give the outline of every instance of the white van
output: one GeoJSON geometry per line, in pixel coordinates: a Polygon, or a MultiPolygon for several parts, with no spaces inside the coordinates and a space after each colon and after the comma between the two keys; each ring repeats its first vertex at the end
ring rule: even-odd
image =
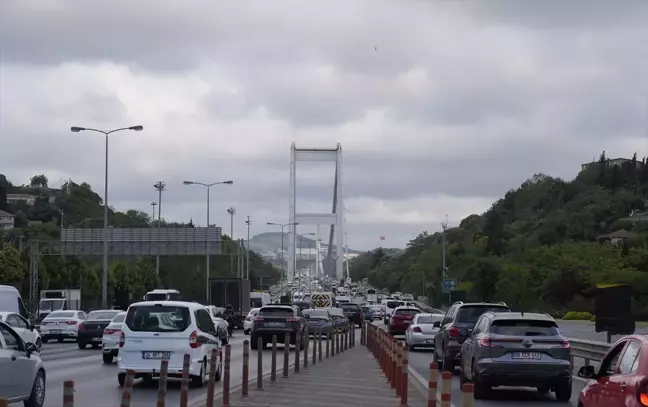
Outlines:
{"type": "Polygon", "coordinates": [[[7,285],[0,285],[0,311],[16,313],[20,315],[26,319],[30,319],[26,308],[19,292],[15,287],[7,285]]]}
{"type": "Polygon", "coordinates": [[[405,306],[406,304],[405,302],[398,300],[390,299],[388,300],[383,300],[382,304],[385,308],[384,320],[384,324],[387,326],[392,314],[396,308],[401,306],[405,306]]]}
{"type": "Polygon", "coordinates": [[[269,305],[271,302],[271,297],[269,293],[263,292],[251,292],[250,295],[250,307],[253,308],[260,308],[264,306],[269,305]]]}
{"type": "MultiPolygon", "coordinates": [[[[133,304],[129,307],[121,330],[117,362],[118,372],[118,384],[124,386],[126,370],[135,370],[135,378],[153,379],[158,377],[162,360],[168,360],[168,376],[178,378],[182,376],[184,354],[190,355],[189,375],[193,386],[202,386],[208,381],[211,353],[220,349],[220,342],[216,328],[207,309],[199,303],[176,301],[146,301],[133,304]]],[[[217,361],[216,380],[220,380],[222,369],[222,354],[217,361]]]]}

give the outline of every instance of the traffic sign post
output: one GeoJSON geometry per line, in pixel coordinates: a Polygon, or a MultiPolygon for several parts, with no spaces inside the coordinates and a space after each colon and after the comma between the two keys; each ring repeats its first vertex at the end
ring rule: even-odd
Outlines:
{"type": "Polygon", "coordinates": [[[446,293],[450,293],[456,289],[457,281],[456,279],[452,278],[445,278],[443,282],[443,292],[446,293]]]}

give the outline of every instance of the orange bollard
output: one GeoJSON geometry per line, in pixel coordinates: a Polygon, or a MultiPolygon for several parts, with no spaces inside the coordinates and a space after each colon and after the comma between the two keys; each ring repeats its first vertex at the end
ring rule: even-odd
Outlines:
{"type": "Polygon", "coordinates": [[[189,374],[190,362],[191,358],[189,354],[185,354],[183,361],[183,369],[181,379],[180,407],[188,407],[188,401],[189,383],[190,379],[189,374]]]}
{"type": "Polygon", "coordinates": [[[437,400],[438,378],[438,364],[434,361],[430,363],[429,368],[428,396],[428,400],[427,407],[437,407],[437,400]]]}
{"type": "Polygon", "coordinates": [[[400,407],[408,407],[408,372],[409,354],[408,350],[405,345],[401,345],[402,353],[402,358],[401,371],[399,377],[401,384],[401,396],[400,407]]]}
{"type": "MultiPolygon", "coordinates": [[[[168,360],[162,360],[161,362],[159,379],[158,383],[157,402],[156,407],[165,407],[166,396],[167,392],[168,365],[168,360]]],[[[213,406],[213,401],[211,406],[208,403],[207,407],[214,407],[213,406]]]]}
{"type": "Polygon", "coordinates": [[[63,386],[63,407],[73,407],[74,405],[74,382],[72,381],[64,381],[63,386]]]}
{"type": "Polygon", "coordinates": [[[127,370],[126,373],[125,380],[120,407],[130,407],[131,403],[135,371],[133,370],[127,370]]]}
{"type": "Polygon", "coordinates": [[[444,371],[442,374],[442,379],[441,402],[440,407],[452,407],[451,400],[452,373],[448,371],[444,371]]]}
{"type": "Polygon", "coordinates": [[[472,383],[464,383],[462,389],[462,400],[461,407],[473,407],[474,405],[474,384],[472,383]]]}

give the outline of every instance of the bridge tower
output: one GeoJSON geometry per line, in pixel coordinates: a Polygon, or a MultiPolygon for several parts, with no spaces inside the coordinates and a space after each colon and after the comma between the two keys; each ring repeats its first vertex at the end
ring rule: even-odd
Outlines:
{"type": "Polygon", "coordinates": [[[328,252],[324,264],[324,273],[338,281],[344,277],[344,269],[345,225],[342,176],[342,148],[340,142],[335,149],[311,148],[297,148],[294,142],[291,147],[291,157],[289,203],[289,218],[287,276],[288,281],[293,281],[296,268],[296,225],[330,225],[330,232],[328,242],[328,252]],[[297,178],[296,163],[301,162],[335,162],[334,185],[332,193],[332,213],[297,213],[296,186],[297,178]],[[334,243],[336,247],[336,255],[334,264],[333,247],[334,243]]]}

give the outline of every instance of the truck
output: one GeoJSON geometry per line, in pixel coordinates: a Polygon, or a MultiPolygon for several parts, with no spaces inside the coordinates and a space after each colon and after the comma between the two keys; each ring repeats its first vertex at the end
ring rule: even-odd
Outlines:
{"type": "Polygon", "coordinates": [[[81,310],[81,289],[52,289],[50,290],[40,290],[40,298],[37,317],[39,321],[43,319],[53,311],[68,310],[81,310]]]}
{"type": "Polygon", "coordinates": [[[237,318],[235,318],[235,328],[243,328],[243,322],[244,318],[248,313],[250,309],[250,284],[249,280],[238,278],[210,278],[210,290],[211,304],[207,305],[213,305],[224,308],[231,305],[237,314],[237,318]]]}

